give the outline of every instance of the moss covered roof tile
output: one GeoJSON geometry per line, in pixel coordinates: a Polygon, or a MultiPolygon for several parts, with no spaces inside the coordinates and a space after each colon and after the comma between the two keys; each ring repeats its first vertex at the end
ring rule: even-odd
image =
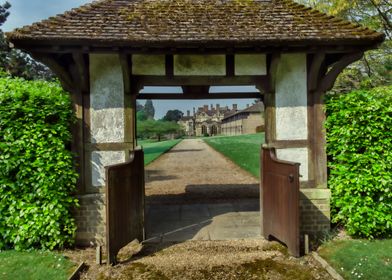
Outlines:
{"type": "Polygon", "coordinates": [[[24,40],[37,41],[43,40],[58,41],[76,41],[116,43],[135,45],[167,43],[173,45],[186,43],[193,44],[202,44],[213,42],[233,44],[240,43],[250,43],[268,45],[281,45],[304,42],[316,44],[374,44],[383,41],[383,35],[379,33],[346,21],[326,15],[288,0],[101,0],[80,7],[40,22],[17,29],[7,35],[8,39],[12,41],[24,40]]]}

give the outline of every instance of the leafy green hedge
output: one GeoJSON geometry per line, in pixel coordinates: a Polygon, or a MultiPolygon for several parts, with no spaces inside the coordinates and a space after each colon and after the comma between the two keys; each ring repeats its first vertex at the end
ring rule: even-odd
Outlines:
{"type": "Polygon", "coordinates": [[[74,119],[70,99],[57,83],[50,83],[42,81],[28,81],[6,77],[0,77],[0,249],[8,248],[25,249],[33,247],[51,249],[65,246],[73,243],[76,226],[70,210],[77,205],[77,200],[70,195],[75,189],[77,175],[74,169],[73,155],[67,148],[71,140],[70,125],[74,119]]]}
{"type": "Polygon", "coordinates": [[[372,238],[392,236],[392,86],[367,91],[363,90],[341,95],[337,95],[327,98],[327,151],[329,158],[329,184],[332,194],[332,213],[333,221],[344,224],[349,234],[360,237],[372,238]]]}

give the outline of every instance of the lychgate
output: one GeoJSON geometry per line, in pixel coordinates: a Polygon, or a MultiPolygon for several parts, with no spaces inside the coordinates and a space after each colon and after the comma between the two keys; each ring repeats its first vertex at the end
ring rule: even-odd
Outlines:
{"type": "MultiPolygon", "coordinates": [[[[286,233],[276,224],[284,222],[290,223],[289,230],[296,235],[288,242],[293,253],[298,255],[298,240],[304,233],[316,235],[330,228],[329,200],[331,195],[327,187],[327,163],[325,147],[323,96],[333,85],[339,73],[348,65],[361,58],[364,52],[377,47],[384,39],[383,35],[355,24],[326,15],[288,0],[220,0],[216,1],[198,0],[101,0],[6,34],[12,44],[48,66],[57,74],[64,88],[71,93],[78,122],[73,129],[73,150],[77,155],[79,178],[78,196],[81,206],[75,214],[78,223],[77,240],[78,244],[105,243],[106,233],[105,185],[111,180],[118,185],[119,181],[110,177],[123,172],[133,174],[129,182],[130,189],[143,187],[140,172],[133,172],[121,165],[127,161],[129,166],[138,165],[133,160],[141,158],[133,153],[136,147],[135,132],[136,98],[165,99],[256,98],[263,98],[266,110],[266,155],[263,168],[268,171],[262,180],[268,193],[268,212],[265,216],[266,234],[285,239],[286,233]],[[295,184],[298,179],[299,193],[285,195],[295,202],[290,209],[298,209],[298,216],[287,217],[269,203],[274,200],[288,207],[277,190],[295,184]],[[149,94],[140,92],[145,86],[181,86],[183,94],[149,94]],[[257,90],[249,92],[210,93],[210,86],[253,85],[257,90]],[[300,164],[297,174],[290,167],[287,174],[270,170],[272,165],[283,171],[283,161],[289,161],[288,166],[299,167],[294,162],[300,164]],[[104,167],[119,164],[118,168],[108,169],[109,174],[106,180],[104,167]],[[289,222],[297,217],[299,222],[289,222]]],[[[143,211],[138,211],[139,217],[124,219],[130,223],[142,220],[143,211]]],[[[140,200],[134,207],[141,209],[140,200]]],[[[144,196],[136,192],[141,201],[144,196]]],[[[139,227],[136,235],[142,236],[139,227]]],[[[117,207],[112,202],[108,207],[117,207]]]]}

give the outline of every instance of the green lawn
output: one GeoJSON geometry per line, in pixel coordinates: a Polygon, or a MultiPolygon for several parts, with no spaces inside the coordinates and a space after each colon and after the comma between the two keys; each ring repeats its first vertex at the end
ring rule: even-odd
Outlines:
{"type": "Polygon", "coordinates": [[[179,143],[182,139],[176,139],[174,140],[170,140],[158,142],[156,142],[149,140],[144,140],[138,141],[138,145],[143,147],[144,153],[144,162],[145,166],[147,165],[159,157],[164,153],[171,149],[174,146],[179,143]]]}
{"type": "Polygon", "coordinates": [[[326,260],[346,279],[369,279],[386,280],[392,279],[392,239],[388,239],[386,240],[377,240],[373,241],[363,240],[342,240],[330,241],[324,244],[320,249],[319,254],[326,260]]]}
{"type": "Polygon", "coordinates": [[[68,278],[76,267],[72,262],[63,256],[57,253],[37,251],[25,252],[20,252],[11,250],[9,251],[0,251],[0,279],[8,280],[31,280],[40,279],[49,280],[68,279],[68,278]]]}
{"type": "Polygon", "coordinates": [[[212,147],[230,159],[238,165],[256,177],[260,177],[260,151],[262,143],[264,143],[264,133],[257,133],[259,134],[254,134],[234,136],[221,136],[205,138],[203,140],[212,147]]]}

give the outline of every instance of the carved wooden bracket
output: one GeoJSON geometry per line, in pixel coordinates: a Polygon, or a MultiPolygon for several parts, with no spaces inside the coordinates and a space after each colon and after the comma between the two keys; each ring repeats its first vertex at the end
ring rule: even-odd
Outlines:
{"type": "Polygon", "coordinates": [[[308,88],[309,92],[316,92],[323,93],[327,91],[331,90],[338,76],[347,66],[356,61],[362,58],[364,52],[360,52],[352,53],[344,55],[334,62],[328,65],[326,61],[326,54],[321,52],[314,55],[309,69],[308,76],[308,88]]]}
{"type": "Polygon", "coordinates": [[[49,67],[59,79],[64,89],[70,92],[87,93],[89,92],[89,66],[88,55],[84,54],[81,52],[75,52],[71,54],[62,54],[40,53],[29,53],[33,58],[39,61],[49,67]]]}

